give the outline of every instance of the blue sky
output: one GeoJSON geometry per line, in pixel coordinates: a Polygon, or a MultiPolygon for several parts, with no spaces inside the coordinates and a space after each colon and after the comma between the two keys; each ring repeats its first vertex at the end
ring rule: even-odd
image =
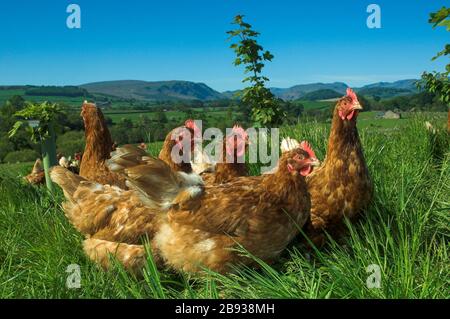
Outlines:
{"type": "Polygon", "coordinates": [[[17,0],[0,2],[0,85],[20,84],[55,85],[81,84],[96,81],[125,79],[152,80],[187,80],[205,83],[218,91],[241,88],[242,70],[231,65],[234,57],[225,32],[233,27],[230,23],[236,14],[245,14],[246,18],[261,34],[260,43],[275,55],[275,59],[265,68],[265,74],[271,79],[270,86],[287,87],[300,83],[341,81],[353,86],[360,86],[368,83],[418,77],[425,70],[442,69],[447,60],[431,62],[431,57],[449,42],[449,33],[438,29],[433,30],[427,21],[429,13],[449,3],[442,0],[340,0],[321,0],[311,1],[289,0],[268,1],[262,0],[172,0],[166,1],[144,0],[113,1],[101,0],[17,0]],[[76,30],[66,28],[66,8],[71,2],[80,5],[82,29],[76,30]],[[382,29],[368,29],[366,8],[371,2],[381,5],[382,29]]]}

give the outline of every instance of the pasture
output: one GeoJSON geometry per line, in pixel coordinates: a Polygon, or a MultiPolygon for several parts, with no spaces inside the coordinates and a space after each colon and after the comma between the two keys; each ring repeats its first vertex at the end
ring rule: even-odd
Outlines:
{"type": "MultiPolygon", "coordinates": [[[[448,287],[450,276],[449,262],[450,208],[450,168],[449,137],[443,129],[435,136],[426,131],[423,124],[428,118],[421,116],[397,121],[396,130],[384,125],[370,125],[377,121],[368,114],[361,114],[360,133],[366,158],[375,187],[375,197],[373,203],[357,223],[348,224],[348,235],[338,242],[332,240],[321,250],[308,251],[295,240],[275,264],[269,265],[259,261],[260,269],[244,268],[230,275],[221,275],[209,272],[200,277],[176,273],[169,269],[156,269],[149,257],[144,279],[137,279],[126,273],[118,264],[110,272],[104,272],[86,258],[81,248],[82,238],[67,221],[61,209],[62,193],[51,195],[42,187],[33,187],[24,183],[20,177],[30,172],[31,164],[0,165],[0,292],[0,298],[449,298],[448,287]],[[66,282],[69,275],[66,270],[70,264],[79,264],[81,273],[81,288],[67,289],[66,282]],[[366,283],[371,273],[366,271],[369,265],[376,265],[380,271],[380,288],[370,288],[366,283]]],[[[309,140],[321,160],[325,157],[329,126],[312,122],[282,128],[282,135],[309,140]]],[[[151,153],[156,155],[162,144],[150,145],[151,153]]],[[[445,120],[440,118],[432,123],[440,129],[445,120]]],[[[251,172],[258,172],[254,165],[251,172]]]]}

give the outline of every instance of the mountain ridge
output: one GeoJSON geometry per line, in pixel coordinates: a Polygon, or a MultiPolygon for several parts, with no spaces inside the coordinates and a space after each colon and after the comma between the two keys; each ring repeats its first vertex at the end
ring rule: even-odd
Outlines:
{"type": "MultiPolygon", "coordinates": [[[[133,99],[143,101],[199,100],[206,101],[236,98],[235,93],[241,90],[220,92],[213,89],[204,83],[181,80],[161,81],[125,80],[115,80],[113,81],[102,81],[82,84],[75,86],[86,90],[90,93],[97,93],[125,99],[133,99]]],[[[276,97],[286,100],[307,99],[320,99],[320,97],[326,98],[336,93],[344,95],[348,85],[343,82],[335,82],[329,83],[318,82],[295,85],[287,88],[279,88],[275,87],[269,88],[276,97]]],[[[415,83],[418,80],[410,79],[406,79],[392,82],[380,82],[368,84],[354,89],[357,93],[368,96],[385,98],[397,96],[413,94],[418,92],[415,83]]],[[[23,86],[24,89],[46,87],[44,86],[23,86]]],[[[11,86],[0,86],[0,89],[6,89],[11,86]]]]}
{"type": "Polygon", "coordinates": [[[195,82],[178,80],[162,81],[123,80],[116,80],[114,81],[107,81],[87,83],[78,86],[85,89],[91,93],[100,93],[123,98],[132,99],[152,101],[165,100],[213,100],[221,98],[221,93],[200,82],[195,82]]]}

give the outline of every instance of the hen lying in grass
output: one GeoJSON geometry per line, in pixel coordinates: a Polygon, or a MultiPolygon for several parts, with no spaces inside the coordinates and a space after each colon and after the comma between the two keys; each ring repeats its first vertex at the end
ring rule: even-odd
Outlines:
{"type": "Polygon", "coordinates": [[[35,162],[33,167],[31,173],[24,177],[25,180],[32,185],[40,185],[45,183],[45,174],[44,169],[42,165],[41,159],[37,159],[35,162]]]}
{"type": "MultiPolygon", "coordinates": [[[[176,178],[169,174],[158,183],[167,183],[170,187],[157,185],[155,177],[151,177],[154,181],[145,180],[147,184],[135,179],[134,170],[127,168],[127,182],[132,189],[128,191],[85,181],[61,168],[55,168],[52,172],[52,179],[63,188],[67,201],[63,206],[66,214],[76,228],[88,237],[84,244],[84,250],[90,258],[107,268],[109,264],[109,254],[113,254],[130,271],[139,273],[144,262],[145,251],[141,241],[143,236],[148,236],[155,259],[175,269],[191,272],[200,271],[203,266],[219,272],[228,272],[237,264],[251,264],[252,260],[244,256],[232,249],[242,246],[256,257],[268,262],[277,258],[291,240],[298,234],[300,229],[309,217],[310,203],[305,178],[318,163],[308,152],[300,148],[284,152],[280,159],[278,172],[270,175],[237,178],[231,182],[219,185],[209,185],[203,190],[199,184],[189,184],[179,188],[179,192],[173,191],[177,186],[176,178]],[[149,186],[151,185],[172,195],[156,201],[157,196],[148,194],[145,189],[160,194],[149,186]]],[[[110,168],[114,165],[113,156],[110,168]]]]}

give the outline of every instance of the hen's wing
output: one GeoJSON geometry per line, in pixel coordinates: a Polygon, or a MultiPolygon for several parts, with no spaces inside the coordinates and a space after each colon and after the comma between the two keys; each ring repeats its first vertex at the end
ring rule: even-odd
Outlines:
{"type": "Polygon", "coordinates": [[[100,265],[105,269],[109,269],[111,265],[111,257],[116,258],[118,262],[122,264],[125,269],[136,275],[140,276],[145,265],[146,257],[145,249],[143,245],[134,245],[90,238],[92,239],[86,239],[83,243],[83,248],[87,256],[93,261],[100,265]]]}
{"type": "Polygon", "coordinates": [[[152,208],[165,210],[171,207],[173,201],[181,194],[187,198],[195,197],[202,193],[203,180],[196,174],[189,174],[182,172],[175,171],[166,163],[161,159],[151,156],[141,149],[132,145],[126,145],[113,152],[110,160],[108,160],[108,166],[111,171],[123,174],[126,178],[126,184],[129,188],[137,191],[141,199],[145,205],[152,208]]]}
{"type": "Polygon", "coordinates": [[[233,236],[240,236],[245,234],[249,227],[249,221],[251,216],[257,214],[259,211],[258,205],[264,200],[264,191],[260,188],[262,176],[254,176],[252,177],[240,177],[226,184],[210,186],[206,186],[203,196],[187,201],[182,204],[174,206],[169,210],[168,215],[169,221],[185,225],[191,226],[196,229],[212,233],[221,234],[227,234],[233,236]]]}
{"type": "Polygon", "coordinates": [[[66,201],[62,205],[66,216],[76,229],[85,235],[91,236],[95,235],[97,238],[121,241],[130,243],[134,243],[138,241],[140,236],[147,234],[151,235],[154,232],[157,212],[153,211],[144,205],[134,191],[125,191],[115,186],[105,185],[87,181],[81,177],[72,173],[66,169],[57,166],[52,169],[51,175],[52,180],[60,186],[64,191],[66,201]]]}

